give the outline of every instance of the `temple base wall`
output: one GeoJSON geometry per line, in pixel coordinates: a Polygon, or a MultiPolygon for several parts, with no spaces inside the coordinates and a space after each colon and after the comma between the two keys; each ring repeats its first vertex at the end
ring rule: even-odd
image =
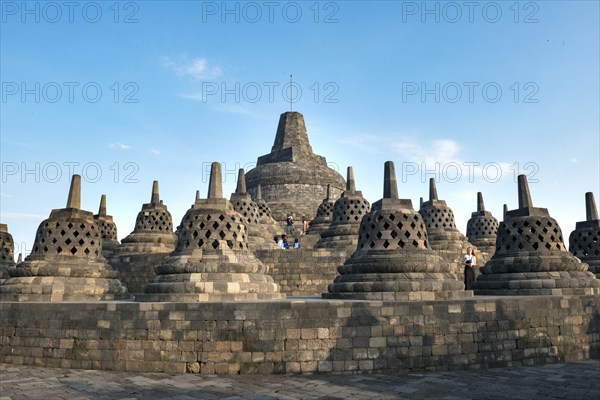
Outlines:
{"type": "Polygon", "coordinates": [[[464,300],[405,302],[298,300],[228,303],[146,303],[124,302],[68,303],[0,303],[0,362],[51,367],[176,373],[233,374],[394,372],[413,370],[459,370],[575,361],[600,357],[600,296],[541,296],[537,297],[479,297],[464,300]]]}

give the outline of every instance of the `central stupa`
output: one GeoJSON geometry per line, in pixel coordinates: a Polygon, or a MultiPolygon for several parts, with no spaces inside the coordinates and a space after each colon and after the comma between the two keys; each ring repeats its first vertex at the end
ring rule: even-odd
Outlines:
{"type": "Polygon", "coordinates": [[[336,200],[345,188],[345,182],[342,176],[336,171],[328,166],[325,157],[315,154],[309,142],[303,115],[297,112],[286,112],[281,114],[274,143],[271,152],[258,158],[256,167],[246,173],[247,186],[248,192],[255,196],[257,187],[261,186],[262,197],[270,206],[274,219],[281,222],[286,220],[288,215],[293,215],[297,221],[302,218],[312,220],[315,215],[315,211],[327,193],[327,185],[331,185],[331,195],[336,200]]]}

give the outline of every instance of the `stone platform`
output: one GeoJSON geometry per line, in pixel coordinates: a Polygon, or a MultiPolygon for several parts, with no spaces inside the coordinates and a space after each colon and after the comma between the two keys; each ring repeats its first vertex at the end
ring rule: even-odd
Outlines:
{"type": "Polygon", "coordinates": [[[600,295],[581,296],[503,296],[453,300],[402,302],[327,300],[312,298],[257,302],[187,303],[138,303],[126,301],[67,303],[19,303],[5,302],[0,304],[0,363],[54,367],[128,371],[213,374],[398,372],[420,370],[459,370],[568,362],[600,357],[600,295]]]}

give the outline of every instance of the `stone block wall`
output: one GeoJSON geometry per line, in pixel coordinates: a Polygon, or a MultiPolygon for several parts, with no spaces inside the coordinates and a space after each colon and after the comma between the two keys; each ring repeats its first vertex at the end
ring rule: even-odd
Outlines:
{"type": "Polygon", "coordinates": [[[230,374],[395,372],[414,370],[455,370],[551,363],[600,357],[600,296],[526,296],[520,297],[486,297],[463,300],[412,302],[327,301],[319,299],[233,303],[145,303],[123,302],[71,303],[0,303],[0,362],[53,367],[179,373],[230,374]]]}
{"type": "Polygon", "coordinates": [[[269,267],[269,274],[287,296],[315,296],[320,297],[321,293],[326,293],[328,285],[338,276],[337,267],[344,263],[346,256],[345,252],[339,251],[304,249],[296,250],[292,249],[286,250],[275,249],[273,250],[257,250],[254,255],[269,267]]]}
{"type": "Polygon", "coordinates": [[[127,288],[129,293],[134,294],[143,293],[144,286],[152,279],[156,276],[154,269],[163,259],[167,257],[171,253],[144,253],[142,254],[114,255],[109,262],[119,273],[119,278],[122,284],[127,288]]]}

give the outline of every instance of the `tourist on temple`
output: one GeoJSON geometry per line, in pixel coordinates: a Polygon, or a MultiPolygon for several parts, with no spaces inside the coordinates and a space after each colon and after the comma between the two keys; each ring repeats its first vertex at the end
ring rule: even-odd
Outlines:
{"type": "Polygon", "coordinates": [[[296,238],[294,244],[293,248],[296,249],[300,249],[300,243],[298,238],[296,238]]]}
{"type": "Polygon", "coordinates": [[[467,253],[464,258],[464,276],[465,290],[472,290],[472,286],[475,281],[475,274],[474,270],[476,263],[476,257],[474,252],[472,248],[468,246],[467,253]]]}
{"type": "Polygon", "coordinates": [[[288,215],[287,220],[287,233],[291,235],[294,234],[293,221],[293,217],[290,215],[288,215]]]}

